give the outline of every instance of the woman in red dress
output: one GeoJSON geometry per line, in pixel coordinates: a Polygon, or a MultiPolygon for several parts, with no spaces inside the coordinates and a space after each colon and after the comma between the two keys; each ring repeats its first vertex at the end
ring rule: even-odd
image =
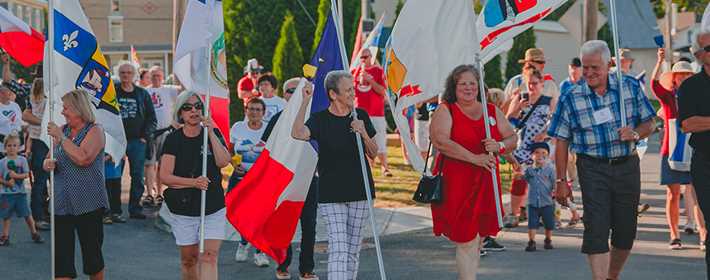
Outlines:
{"type": "Polygon", "coordinates": [[[442,97],[443,103],[433,114],[430,131],[433,145],[440,153],[438,165],[442,167],[443,185],[443,201],[438,204],[432,204],[433,231],[436,236],[444,235],[456,244],[456,256],[460,280],[475,280],[478,267],[481,236],[495,236],[500,229],[497,220],[495,200],[501,197],[494,197],[491,169],[498,171],[498,163],[496,153],[515,150],[517,140],[513,129],[502,112],[492,104],[487,104],[491,129],[492,139],[486,139],[484,121],[479,93],[479,73],[472,65],[462,65],[455,68],[446,80],[445,91],[442,97]]]}

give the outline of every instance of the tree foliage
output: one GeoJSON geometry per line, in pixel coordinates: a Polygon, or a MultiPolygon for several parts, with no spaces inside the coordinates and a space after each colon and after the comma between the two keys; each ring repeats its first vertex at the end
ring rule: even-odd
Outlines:
{"type": "Polygon", "coordinates": [[[504,81],[502,70],[502,59],[500,55],[498,55],[485,64],[484,70],[485,74],[484,73],[485,84],[490,88],[502,88],[504,81]]]}
{"type": "Polygon", "coordinates": [[[511,49],[507,55],[507,61],[505,75],[508,79],[516,75],[521,73],[522,65],[518,61],[524,58],[525,51],[530,48],[534,48],[536,44],[536,39],[535,34],[533,28],[527,30],[515,37],[513,45],[511,49]]]}
{"type": "Polygon", "coordinates": [[[302,49],[298,39],[294,18],[294,16],[289,12],[287,12],[280,30],[280,37],[277,43],[273,60],[273,74],[281,84],[290,78],[300,76],[302,75],[301,71],[304,59],[302,49]]]}
{"type": "MultiPolygon", "coordinates": [[[[673,4],[674,3],[678,5],[679,12],[694,12],[698,17],[702,16],[704,10],[708,4],[708,0],[673,0],[673,4]]],[[[655,13],[657,18],[662,18],[665,16],[666,0],[651,0],[653,7],[655,13]]]]}

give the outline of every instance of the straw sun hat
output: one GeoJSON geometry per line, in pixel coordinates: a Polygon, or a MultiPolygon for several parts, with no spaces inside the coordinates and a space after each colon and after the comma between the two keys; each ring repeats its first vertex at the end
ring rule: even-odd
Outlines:
{"type": "Polygon", "coordinates": [[[690,63],[684,61],[680,61],[675,63],[672,68],[670,72],[667,72],[661,75],[660,82],[661,86],[662,86],[666,89],[671,90],[673,87],[673,74],[680,73],[685,73],[694,74],[693,68],[690,63]]]}

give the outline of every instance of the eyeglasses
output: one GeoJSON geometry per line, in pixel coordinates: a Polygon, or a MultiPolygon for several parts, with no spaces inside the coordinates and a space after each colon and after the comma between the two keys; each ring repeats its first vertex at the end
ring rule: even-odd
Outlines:
{"type": "Polygon", "coordinates": [[[706,52],[710,52],[710,45],[706,46],[702,49],[706,52]]]}
{"type": "Polygon", "coordinates": [[[191,111],[193,108],[197,110],[202,110],[203,108],[203,104],[200,102],[196,103],[186,103],[184,104],[179,108],[183,111],[191,111]]]}
{"type": "Polygon", "coordinates": [[[296,88],[287,88],[285,92],[289,94],[293,94],[295,92],[296,88]]]}
{"type": "Polygon", "coordinates": [[[369,56],[361,56],[360,59],[363,60],[368,59],[371,57],[369,56]]]}
{"type": "Polygon", "coordinates": [[[264,110],[261,108],[247,107],[247,110],[249,111],[256,112],[260,112],[264,110]]]}
{"type": "Polygon", "coordinates": [[[460,86],[474,86],[477,84],[474,82],[460,82],[462,83],[458,83],[455,85],[460,86]]]}

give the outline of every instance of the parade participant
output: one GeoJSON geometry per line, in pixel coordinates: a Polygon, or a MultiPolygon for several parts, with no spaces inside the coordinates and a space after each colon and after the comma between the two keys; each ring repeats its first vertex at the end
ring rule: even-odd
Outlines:
{"type": "Polygon", "coordinates": [[[310,104],[313,92],[312,85],[308,84],[303,91],[303,100],[292,129],[292,137],[305,141],[314,140],[318,145],[319,209],[326,221],[328,232],[328,279],[357,279],[363,227],[368,216],[368,203],[364,180],[368,180],[373,200],[375,196],[374,183],[369,165],[365,166],[368,178],[363,177],[361,166],[361,157],[366,156],[372,159],[377,155],[377,144],[373,138],[376,132],[366,111],[357,108],[357,120],[353,120],[353,114],[355,94],[354,84],[352,75],[346,71],[332,71],[326,75],[325,87],[330,103],[328,109],[312,114],[304,125],[305,112],[310,104]],[[355,133],[359,134],[365,155],[359,154],[355,133]]]}
{"type": "Polygon", "coordinates": [[[517,61],[522,65],[523,73],[516,75],[509,80],[504,90],[506,99],[502,107],[503,112],[507,112],[509,105],[513,99],[513,94],[516,89],[519,89],[522,93],[527,87],[524,82],[525,71],[529,71],[534,69],[543,73],[544,82],[543,91],[543,95],[555,98],[558,98],[560,93],[559,89],[551,74],[545,74],[546,59],[543,50],[539,48],[533,48],[526,50],[524,59],[517,61]]]}
{"type": "Polygon", "coordinates": [[[479,92],[479,72],[470,65],[462,65],[455,68],[446,79],[442,103],[433,114],[430,130],[434,148],[440,152],[437,162],[437,169],[442,168],[443,193],[444,201],[440,204],[431,204],[434,235],[444,235],[456,245],[456,260],[460,280],[475,280],[479,262],[480,237],[495,236],[499,230],[495,199],[501,199],[494,196],[491,171],[498,172],[497,156],[492,154],[515,149],[517,138],[503,113],[492,104],[481,104],[479,92]],[[486,117],[482,115],[482,106],[487,106],[492,139],[486,139],[484,122],[486,117]]]}
{"type": "MultiPolygon", "coordinates": [[[[665,48],[658,48],[657,62],[652,75],[651,88],[653,93],[659,101],[662,107],[662,114],[664,122],[664,134],[660,154],[661,154],[660,183],[667,186],[666,213],[666,217],[670,233],[670,241],[669,248],[675,250],[681,249],[682,245],[678,228],[680,207],[681,185],[685,185],[691,195],[684,198],[691,201],[691,206],[695,204],[696,198],[692,189],[690,172],[672,170],[668,162],[669,152],[669,138],[670,132],[669,119],[678,119],[677,95],[677,91],[681,84],[688,78],[695,73],[688,62],[679,62],[674,65],[671,71],[662,75],[660,70],[665,59],[665,48]]],[[[700,235],[701,243],[704,243],[706,232],[703,220],[702,214],[699,209],[687,209],[689,219],[691,222],[694,214],[700,225],[700,235]]]]}
{"type": "Polygon", "coordinates": [[[237,89],[238,93],[238,97],[242,99],[245,104],[251,98],[260,96],[258,89],[258,81],[261,76],[263,69],[255,58],[253,58],[248,60],[247,64],[244,70],[244,75],[238,82],[237,89]]]}
{"type": "MultiPolygon", "coordinates": [[[[241,159],[239,164],[235,168],[229,180],[228,190],[233,189],[246,174],[258,158],[265,147],[265,143],[261,139],[266,127],[263,118],[266,108],[265,102],[258,98],[251,98],[245,106],[246,116],[245,120],[234,123],[230,130],[230,141],[233,145],[235,155],[239,155],[241,159]]],[[[236,262],[243,262],[247,260],[249,247],[247,240],[242,238],[238,246],[235,256],[236,262]]],[[[269,266],[269,258],[262,252],[257,250],[254,255],[254,264],[260,267],[265,267],[269,266]]]]}
{"type": "Polygon", "coordinates": [[[149,73],[151,84],[145,88],[149,94],[154,108],[157,124],[155,132],[151,137],[152,139],[149,143],[148,156],[145,162],[145,172],[146,196],[143,202],[143,206],[158,206],[163,202],[162,191],[162,185],[157,178],[157,173],[159,157],[165,138],[170,130],[180,127],[179,125],[173,122],[172,109],[179,93],[182,87],[164,84],[164,70],[158,66],[154,66],[150,68],[149,73]]]}
{"type": "Polygon", "coordinates": [[[27,107],[22,114],[22,120],[28,123],[28,129],[30,141],[27,145],[29,149],[28,157],[33,178],[31,193],[31,203],[32,215],[39,230],[48,230],[50,229],[45,212],[47,192],[47,182],[49,178],[49,174],[42,167],[43,162],[49,150],[46,144],[40,139],[42,118],[45,111],[47,100],[43,90],[43,78],[37,78],[33,81],[27,107]]]}
{"type": "Polygon", "coordinates": [[[277,90],[277,81],[275,77],[271,74],[267,74],[260,77],[258,81],[258,86],[259,92],[261,96],[259,98],[264,102],[266,106],[266,110],[264,114],[264,121],[268,123],[274,115],[282,111],[285,107],[287,103],[284,99],[280,97],[275,95],[277,90]]]}
{"type": "Polygon", "coordinates": [[[360,54],[361,67],[353,69],[352,74],[355,78],[354,83],[356,102],[356,107],[366,111],[374,125],[377,133],[375,139],[378,146],[378,153],[377,157],[381,165],[383,175],[390,177],[392,176],[387,163],[387,147],[386,143],[387,127],[387,123],[385,117],[385,100],[386,88],[383,68],[372,63],[372,54],[369,48],[363,48],[360,54]]]}
{"type": "Polygon", "coordinates": [[[636,235],[637,225],[637,207],[640,197],[640,173],[639,158],[633,146],[636,141],[648,137],[654,130],[654,111],[636,80],[626,76],[623,80],[626,127],[621,127],[620,98],[620,82],[609,72],[610,52],[606,42],[594,39],[583,44],[580,55],[582,63],[584,80],[581,85],[575,86],[562,96],[554,113],[548,134],[556,139],[555,163],[557,176],[556,198],[560,204],[565,205],[570,191],[567,184],[566,171],[569,150],[576,153],[578,173],[584,204],[584,231],[582,247],[582,253],[586,254],[591,267],[593,279],[598,280],[618,278],[629,255],[636,235]],[[610,231],[612,248],[610,253],[609,244],[610,231]]]}
{"type": "Polygon", "coordinates": [[[138,78],[137,85],[143,88],[149,87],[151,84],[151,80],[150,73],[149,69],[141,68],[139,68],[138,73],[138,78]]]}
{"type": "Polygon", "coordinates": [[[18,154],[20,147],[20,137],[16,134],[10,134],[6,138],[3,144],[5,147],[6,157],[0,160],[0,193],[0,219],[3,219],[2,235],[0,237],[0,246],[8,246],[10,243],[10,232],[11,218],[14,213],[19,218],[24,218],[31,234],[32,240],[36,243],[44,243],[35,226],[35,221],[30,214],[30,210],[27,204],[27,196],[24,184],[24,180],[29,178],[29,166],[26,158],[18,154]]]}
{"type": "MultiPolygon", "coordinates": [[[[694,148],[691,163],[691,178],[696,191],[699,205],[704,215],[706,226],[710,215],[710,107],[706,105],[710,100],[707,94],[710,87],[710,32],[701,32],[695,39],[694,44],[697,48],[696,57],[702,66],[702,71],[685,80],[678,90],[678,98],[679,118],[682,123],[683,132],[692,133],[690,144],[694,148]]],[[[705,255],[707,275],[710,275],[710,251],[706,250],[705,255]]],[[[708,240],[706,235],[706,245],[708,240]]]]}
{"type": "Polygon", "coordinates": [[[149,93],[143,88],[134,85],[133,78],[135,75],[135,67],[129,63],[123,63],[119,67],[120,84],[116,86],[117,99],[120,105],[120,111],[125,131],[127,143],[126,154],[129,164],[131,181],[131,185],[129,199],[129,217],[133,219],[145,219],[146,217],[143,213],[143,206],[139,203],[144,191],[144,168],[146,157],[146,149],[151,136],[155,130],[157,124],[155,111],[149,93]]]}
{"type": "MultiPolygon", "coordinates": [[[[581,61],[578,57],[574,57],[568,66],[568,78],[563,81],[560,85],[560,94],[564,94],[571,88],[575,85],[581,84],[582,78],[582,74],[581,61]]],[[[579,185],[577,176],[576,163],[576,155],[570,152],[569,159],[567,164],[568,176],[568,184],[572,187],[576,187],[579,185]]]]}
{"type": "Polygon", "coordinates": [[[66,125],[60,127],[53,123],[48,124],[48,134],[53,138],[55,159],[45,159],[43,166],[46,171],[54,171],[54,201],[56,256],[54,260],[56,266],[55,279],[72,279],[77,277],[74,261],[75,240],[78,235],[83,263],[83,272],[93,280],[103,279],[105,266],[101,247],[104,236],[102,218],[104,211],[109,208],[105,186],[104,171],[104,153],[105,141],[104,130],[95,123],[94,107],[87,92],[80,90],[72,90],[62,97],[63,108],[62,113],[65,119],[66,125]]]}
{"type": "Polygon", "coordinates": [[[529,240],[525,251],[529,252],[536,251],[536,247],[535,236],[539,226],[539,222],[542,217],[545,230],[544,249],[548,250],[553,249],[551,237],[552,237],[552,231],[555,227],[555,219],[554,215],[555,209],[552,193],[555,185],[555,170],[548,160],[550,149],[549,145],[545,142],[537,142],[527,146],[532,154],[533,165],[525,169],[524,177],[529,187],[530,192],[527,203],[529,220],[528,225],[528,234],[529,240]]]}
{"type": "Polygon", "coordinates": [[[160,162],[160,180],[169,187],[165,192],[165,201],[171,215],[171,228],[181,255],[181,273],[183,279],[217,279],[219,248],[225,236],[226,214],[220,169],[226,167],[230,161],[230,156],[219,130],[214,127],[213,121],[204,117],[205,108],[199,95],[190,91],[184,91],[178,96],[174,109],[174,121],[183,124],[183,127],[169,134],[165,141],[160,162]],[[200,239],[201,191],[206,190],[204,246],[204,253],[200,254],[198,244],[200,239]],[[207,151],[207,176],[202,176],[204,125],[208,130],[209,143],[207,151]]]}

